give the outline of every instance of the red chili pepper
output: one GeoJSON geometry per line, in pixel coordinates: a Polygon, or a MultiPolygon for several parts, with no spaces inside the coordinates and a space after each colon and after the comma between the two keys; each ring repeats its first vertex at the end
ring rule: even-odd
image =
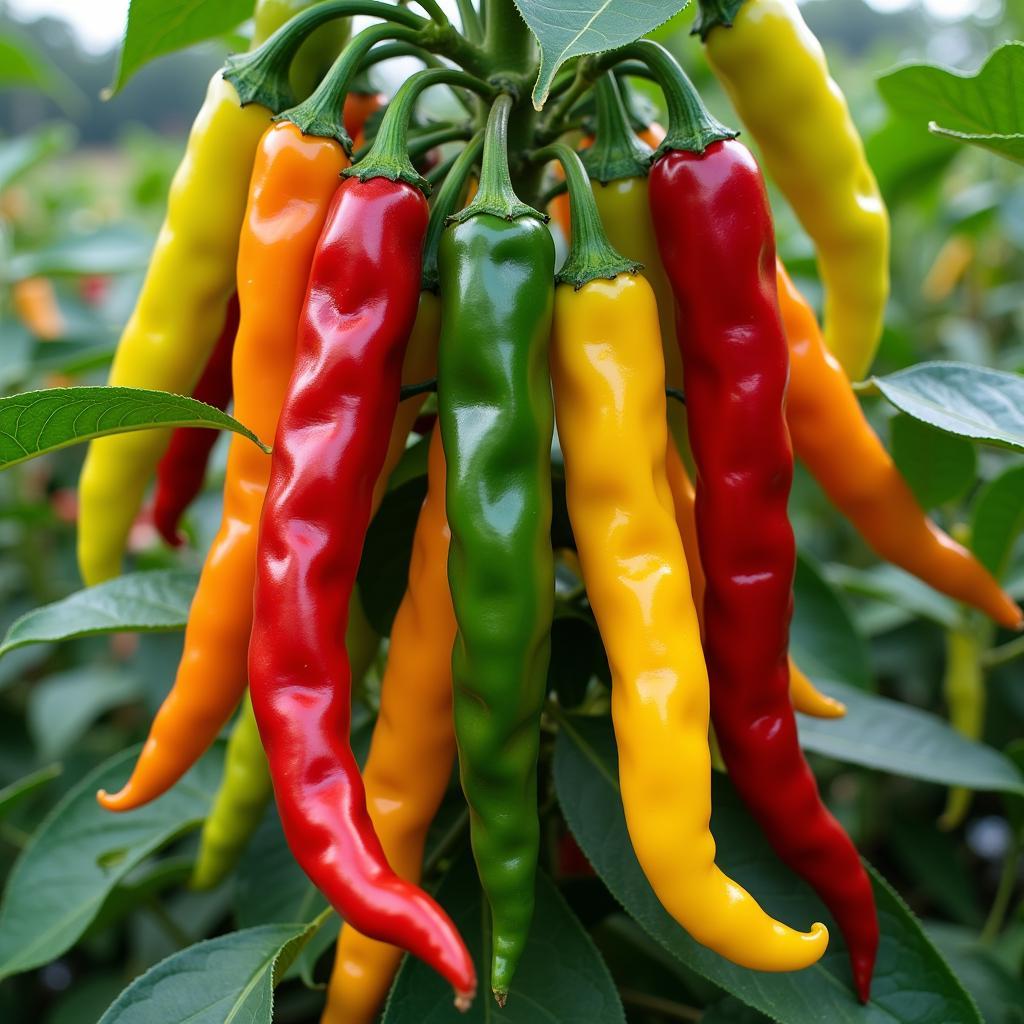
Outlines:
{"type": "MultiPolygon", "coordinates": [[[[211,452],[219,436],[216,430],[178,427],[174,430],[168,447],[158,464],[152,515],[155,528],[170,546],[182,546],[184,539],[178,529],[181,518],[201,490],[211,452]]],[[[194,398],[222,410],[226,409],[232,398],[232,356],[239,319],[239,303],[237,293],[230,301],[221,335],[193,392],[194,398]]]]}
{"type": "Polygon", "coordinates": [[[299,864],[350,925],[369,936],[409,950],[447,977],[464,1003],[477,987],[473,963],[449,917],[423,890],[399,879],[389,867],[367,812],[364,787],[350,747],[350,668],[343,641],[353,587],[369,520],[372,492],[382,465],[399,397],[402,360],[418,307],[422,249],[429,211],[422,193],[408,184],[375,177],[364,182],[350,177],[337,190],[315,255],[298,338],[296,365],[278,425],[271,474],[261,522],[249,668],[252,701],[269,762],[284,832],[299,864]]]}
{"type": "MultiPolygon", "coordinates": [[[[763,178],[751,153],[710,117],[681,71],[667,85],[686,92],[671,125],[664,153],[651,168],[649,197],[659,248],[678,305],[678,335],[686,382],[687,416],[698,479],[696,503],[701,559],[706,574],[705,645],[710,678],[712,719],[730,777],[781,858],[812,885],[835,916],[849,947],[856,990],[866,1002],[878,943],[878,925],[871,886],[852,841],[820,800],[816,782],[801,752],[789,694],[788,631],[792,612],[795,541],[786,510],[793,474],[793,456],[784,414],[789,359],[776,293],[774,231],[763,178]]],[[[664,67],[658,57],[639,46],[655,67],[664,67]]]]}

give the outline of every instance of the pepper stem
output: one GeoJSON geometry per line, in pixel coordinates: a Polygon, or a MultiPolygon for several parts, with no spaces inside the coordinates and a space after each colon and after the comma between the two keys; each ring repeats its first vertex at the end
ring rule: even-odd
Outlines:
{"type": "Polygon", "coordinates": [[[511,221],[524,216],[532,216],[546,222],[547,217],[518,198],[512,186],[508,161],[507,139],[509,115],[514,105],[513,96],[503,92],[492,104],[485,129],[482,166],[478,192],[471,204],[451,217],[450,222],[461,223],[479,214],[488,214],[511,221]]]}
{"type": "Polygon", "coordinates": [[[277,114],[295,101],[289,82],[289,72],[295,54],[308,36],[322,24],[343,17],[361,15],[380,18],[415,31],[425,28],[429,22],[403,7],[375,0],[326,0],[299,13],[270,36],[262,45],[250,52],[229,57],[225,64],[224,78],[234,86],[242,106],[256,102],[277,114]]]}
{"type": "Polygon", "coordinates": [[[584,165],[590,177],[604,184],[612,181],[646,176],[653,152],[633,131],[614,74],[608,72],[600,78],[595,89],[598,121],[595,144],[582,155],[584,165]]]}
{"type": "Polygon", "coordinates": [[[483,147],[484,131],[480,130],[470,140],[451,166],[433,202],[424,245],[421,289],[437,293],[439,289],[439,280],[437,259],[440,240],[448,220],[454,212],[472,169],[478,161],[483,147]]]}
{"type": "Polygon", "coordinates": [[[654,155],[656,159],[667,151],[678,150],[701,154],[713,143],[735,138],[739,133],[728,128],[711,115],[693,84],[674,57],[662,46],[652,40],[641,39],[598,59],[599,65],[605,67],[628,58],[636,58],[650,67],[662,89],[668,110],[669,124],[665,139],[654,155]]]}
{"type": "Polygon", "coordinates": [[[569,191],[571,207],[571,241],[568,255],[556,277],[559,282],[573,285],[576,291],[594,279],[613,279],[623,273],[636,274],[643,266],[620,255],[608,240],[583,162],[579,155],[564,143],[555,143],[532,154],[536,161],[559,160],[562,165],[569,191]]]}
{"type": "Polygon", "coordinates": [[[403,84],[389,104],[377,134],[367,155],[355,165],[345,170],[342,174],[364,180],[381,177],[394,181],[405,181],[429,195],[430,186],[426,179],[417,172],[410,159],[407,148],[409,122],[416,102],[423,91],[430,86],[442,84],[465,87],[487,98],[494,96],[495,88],[463,71],[446,68],[426,70],[416,73],[403,84]]]}
{"type": "Polygon", "coordinates": [[[702,41],[706,39],[711,30],[718,26],[727,28],[732,27],[736,14],[746,0],[699,0],[698,12],[690,32],[691,35],[699,35],[702,41]]]}

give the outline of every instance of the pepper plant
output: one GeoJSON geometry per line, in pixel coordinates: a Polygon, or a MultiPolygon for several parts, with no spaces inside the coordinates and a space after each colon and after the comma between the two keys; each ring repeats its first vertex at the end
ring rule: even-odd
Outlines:
{"type": "MultiPolygon", "coordinates": [[[[794,0],[699,0],[689,44],[664,30],[686,15],[679,0],[551,5],[533,0],[400,4],[371,0],[267,0],[173,10],[169,0],[131,5],[117,88],[151,55],[253,22],[253,40],[214,74],[169,193],[164,224],[104,383],[25,391],[0,399],[0,458],[6,468],[89,441],[76,496],[78,589],[11,622],[0,654],[99,635],[185,630],[143,744],[94,761],[38,824],[12,866],[0,912],[0,978],[26,974],[76,950],[83,956],[146,905],[179,947],[143,971],[128,964],[100,1023],[319,1019],[326,1024],[477,1019],[585,1022],[708,1020],[979,1022],[995,1000],[940,928],[927,930],[888,881],[890,840],[874,776],[839,773],[837,761],[951,787],[939,826],[961,828],[976,789],[1002,792],[1019,832],[1020,752],[983,745],[984,670],[1021,653],[1013,545],[1023,522],[1020,467],[976,464],[972,443],[1024,451],[1020,375],[958,362],[921,363],[865,381],[883,337],[892,260],[886,199],[848,105],[794,0]],[[875,693],[859,629],[888,602],[942,624],[951,722],[875,693]],[[794,455],[881,566],[819,571],[791,525],[794,455]],[[216,528],[208,545],[189,526],[211,461],[210,428],[232,431],[216,528]],[[651,32],[703,54],[749,139],[713,114],[674,52],[651,32]],[[775,238],[778,209],[794,214],[816,256],[791,276],[775,238]],[[877,391],[899,410],[891,456],[858,398],[877,391]],[[967,458],[966,484],[932,490],[922,461],[967,458]],[[422,63],[389,98],[373,77],[397,57],[422,63]],[[970,527],[952,503],[977,489],[970,527]],[[165,545],[132,539],[151,520],[165,545]],[[822,319],[800,288],[820,288],[822,319]],[[835,585],[857,596],[859,625],[835,585]]],[[[65,330],[45,276],[15,280],[11,304],[40,339],[65,330]]],[[[935,129],[1017,158],[1013,115],[995,117],[1003,75],[969,127],[935,129]]],[[[887,99],[913,118],[942,90],[924,69],[905,68],[884,80],[887,99]]],[[[1020,836],[1011,844],[980,940],[1000,938],[1015,889],[1020,836]]],[[[41,769],[0,792],[0,815],[47,786],[60,769],[41,769]]],[[[1019,991],[1005,951],[1001,985],[1019,991]]]]}

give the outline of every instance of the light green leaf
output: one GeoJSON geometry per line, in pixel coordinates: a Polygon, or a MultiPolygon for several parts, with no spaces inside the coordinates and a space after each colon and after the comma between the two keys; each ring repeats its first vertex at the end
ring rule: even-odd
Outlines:
{"type": "Polygon", "coordinates": [[[1006,572],[1014,545],[1024,526],[1024,466],[1015,466],[988,482],[979,493],[971,508],[971,547],[981,562],[998,578],[1002,578],[1006,572]]]}
{"type": "Polygon", "coordinates": [[[20,252],[12,256],[2,270],[3,276],[10,281],[41,275],[50,276],[94,274],[116,274],[143,269],[147,265],[153,244],[152,236],[132,226],[117,225],[90,233],[68,235],[43,248],[20,252]]]}
{"type": "Polygon", "coordinates": [[[857,618],[860,628],[871,635],[878,635],[905,624],[916,616],[924,617],[947,628],[956,628],[961,620],[959,605],[947,596],[936,591],[916,577],[893,565],[882,563],[866,569],[857,569],[839,564],[830,564],[826,569],[825,574],[830,583],[848,592],[890,605],[891,614],[883,614],[877,605],[858,611],[857,618]]]}
{"type": "Polygon", "coordinates": [[[108,91],[111,95],[119,91],[133,74],[145,64],[157,57],[224,34],[252,15],[255,0],[221,0],[213,4],[206,0],[131,0],[123,44],[115,80],[108,91]]]}
{"type": "Polygon", "coordinates": [[[43,125],[31,132],[0,141],[0,192],[34,166],[51,156],[69,150],[76,136],[74,130],[70,125],[62,123],[52,123],[43,125]]]}
{"type": "Polygon", "coordinates": [[[890,424],[893,458],[923,508],[929,509],[961,499],[973,486],[976,476],[976,459],[974,447],[970,441],[936,429],[908,415],[898,413],[890,424]]]}
{"type": "Polygon", "coordinates": [[[879,88],[887,102],[897,111],[928,121],[930,130],[937,135],[978,146],[1020,163],[1024,163],[1024,112],[1019,99],[1024,89],[1024,42],[1007,42],[996,49],[977,72],[969,73],[930,65],[912,64],[895,69],[879,79],[879,88]]]}
{"type": "Polygon", "coordinates": [[[820,920],[829,925],[833,941],[821,962],[800,972],[775,974],[744,970],[696,942],[665,912],[641,871],[629,839],[619,793],[614,737],[607,719],[573,718],[560,729],[555,749],[554,778],[559,802],[576,840],[614,896],[646,932],[684,965],[770,1018],[788,1024],[889,1024],[911,1020],[918,1024],[982,1024],[968,995],[922,932],[920,925],[888,884],[871,870],[882,935],[869,1004],[861,1007],[852,991],[845,947],[831,917],[806,886],[777,860],[725,777],[714,777],[712,830],[718,845],[718,862],[724,871],[751,891],[768,913],[798,928],[820,920]]]}
{"type": "Polygon", "coordinates": [[[74,593],[63,599],[28,612],[12,623],[0,647],[0,656],[25,645],[65,640],[83,636],[116,632],[169,632],[184,628],[197,581],[194,573],[178,570],[156,570],[125,575],[74,593]]]}
{"type": "Polygon", "coordinates": [[[227,429],[246,437],[269,453],[270,449],[251,431],[232,417],[220,410],[191,398],[159,391],[121,387],[72,387],[29,392],[0,399],[0,471],[37,456],[101,436],[138,430],[184,426],[227,429]]]}
{"type": "Polygon", "coordinates": [[[141,747],[127,749],[104,763],[74,786],[46,817],[20,855],[9,876],[0,912],[0,979],[43,965],[70,948],[94,919],[110,892],[135,866],[177,836],[199,824],[207,813],[220,776],[224,749],[218,744],[170,791],[150,805],[118,815],[101,809],[94,796],[98,788],[119,789],[141,747]]]}
{"type": "Polygon", "coordinates": [[[223,1024],[236,1021],[248,1024],[272,1024],[274,980],[321,926],[326,915],[308,924],[265,925],[224,935],[192,945],[161,962],[133,982],[110,1007],[98,1024],[223,1024]]]}
{"type": "Polygon", "coordinates": [[[533,92],[533,104],[539,111],[544,105],[553,79],[560,66],[572,57],[615,49],[639,38],[670,19],[686,7],[689,0],[581,0],[569,5],[551,0],[515,0],[517,7],[540,44],[541,58],[539,74],[533,92]]]}
{"type": "Polygon", "coordinates": [[[865,388],[878,390],[896,407],[914,418],[946,432],[1001,447],[1024,452],[1024,379],[1021,375],[956,362],[929,362],[883,377],[871,377],[865,388]]]}
{"type": "Polygon", "coordinates": [[[846,704],[848,713],[842,719],[822,720],[798,715],[801,745],[806,749],[838,760],[904,776],[947,785],[1024,795],[1024,777],[1013,762],[997,750],[959,734],[938,716],[911,706],[840,684],[825,681],[819,684],[823,691],[846,704]]]}
{"type": "Polygon", "coordinates": [[[0,38],[0,89],[15,88],[29,88],[39,90],[54,99],[66,110],[80,106],[82,97],[77,87],[63,72],[49,61],[26,40],[8,33],[1,33],[0,38]]]}
{"type": "Polygon", "coordinates": [[[0,789],[0,820],[7,816],[10,812],[18,806],[22,800],[60,775],[64,769],[61,764],[57,763],[43,767],[0,789]]]}

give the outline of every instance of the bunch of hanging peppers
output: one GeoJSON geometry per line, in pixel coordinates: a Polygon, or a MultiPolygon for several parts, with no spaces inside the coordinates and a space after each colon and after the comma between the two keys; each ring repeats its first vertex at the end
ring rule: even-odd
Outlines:
{"type": "MultiPolygon", "coordinates": [[[[460,3],[465,32],[457,32],[434,2],[421,3],[428,16],[378,0],[260,0],[256,44],[214,76],[171,190],[166,221],[109,382],[186,393],[226,408],[273,447],[272,456],[234,435],[227,459],[221,525],[205,560],[175,681],[124,788],[98,797],[109,811],[130,811],[162,795],[186,773],[240,708],[229,739],[222,786],[205,827],[192,884],[213,887],[231,871],[273,796],[294,857],[343,918],[324,1021],[351,1024],[375,1020],[404,950],[422,958],[449,981],[462,1007],[478,987],[472,958],[448,915],[420,885],[426,836],[457,763],[477,868],[490,913],[490,987],[503,1005],[529,938],[539,849],[538,764],[555,595],[552,525],[552,444],[557,431],[577,566],[608,657],[621,798],[634,852],[654,892],[682,929],[724,958],[756,971],[795,971],[817,962],[830,939],[823,923],[782,924],[717,867],[711,820],[711,724],[731,781],[783,861],[816,890],[846,943],[856,996],[868,1000],[879,932],[871,884],[852,842],[824,805],[799,746],[794,712],[840,717],[844,706],[816,690],[788,655],[796,545],[787,514],[794,452],[876,553],[1009,629],[1021,626],[1021,612],[986,570],[925,515],[861,412],[849,380],[867,371],[879,340],[887,292],[887,214],[843,98],[793,0],[701,0],[696,31],[771,175],[815,244],[825,296],[825,331],[778,258],[762,169],[734,131],[715,120],[670,52],[647,39],[579,60],[556,80],[549,109],[537,113],[527,95],[537,67],[534,45],[510,0],[460,3]],[[414,431],[429,435],[428,487],[416,527],[406,589],[392,627],[371,749],[361,770],[350,746],[351,697],[378,651],[358,600],[357,576],[368,529],[414,431]],[[368,81],[371,65],[405,55],[425,62],[388,101],[368,81]],[[668,127],[636,123],[628,98],[634,76],[660,86],[668,127]],[[418,99],[435,85],[449,89],[452,120],[419,120],[418,99]],[[359,14],[378,20],[348,42],[347,19],[359,14]]],[[[127,536],[154,477],[154,520],[168,544],[182,545],[181,519],[203,485],[212,435],[187,429],[123,434],[93,441],[80,484],[80,570],[89,585],[119,574],[127,536]]]]}

